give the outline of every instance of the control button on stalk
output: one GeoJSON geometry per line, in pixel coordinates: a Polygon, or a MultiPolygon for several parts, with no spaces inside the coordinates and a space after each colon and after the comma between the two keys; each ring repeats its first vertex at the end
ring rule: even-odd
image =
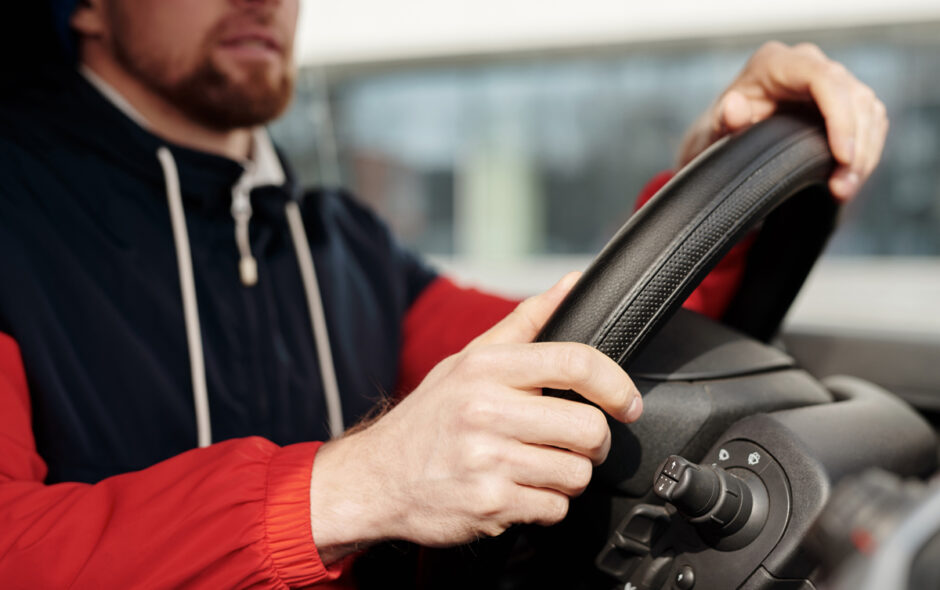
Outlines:
{"type": "Polygon", "coordinates": [[[690,590],[694,587],[695,581],[695,573],[691,566],[684,565],[679,568],[675,578],[675,587],[679,590],[690,590]]]}
{"type": "MultiPolygon", "coordinates": [[[[673,455],[666,459],[654,484],[654,492],[660,497],[674,505],[680,514],[697,527],[702,536],[714,542],[719,549],[737,548],[749,542],[759,534],[767,517],[768,503],[766,489],[755,474],[738,469],[743,478],[716,465],[704,466],[693,463],[677,455],[673,455]],[[733,536],[735,541],[721,545],[719,541],[733,536]]],[[[755,452],[750,455],[748,461],[760,462],[761,457],[755,452]]]]}

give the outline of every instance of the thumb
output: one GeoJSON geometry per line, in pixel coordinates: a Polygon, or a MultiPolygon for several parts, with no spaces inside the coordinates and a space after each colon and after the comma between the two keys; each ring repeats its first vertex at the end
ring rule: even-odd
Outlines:
{"type": "Polygon", "coordinates": [[[529,298],[522,302],[507,316],[489,330],[475,339],[468,345],[467,350],[481,346],[506,343],[525,343],[533,341],[551,315],[577,282],[582,272],[571,272],[566,275],[546,292],[529,298]]]}

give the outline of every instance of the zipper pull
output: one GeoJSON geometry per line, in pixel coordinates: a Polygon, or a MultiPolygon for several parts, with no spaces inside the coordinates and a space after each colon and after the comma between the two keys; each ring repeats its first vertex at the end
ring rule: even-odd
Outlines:
{"type": "Polygon", "coordinates": [[[240,277],[243,284],[248,287],[257,285],[258,276],[256,259],[252,256],[250,247],[249,228],[249,222],[253,212],[248,191],[239,184],[233,190],[233,198],[231,208],[231,213],[235,221],[235,233],[236,243],[240,254],[239,269],[240,277]]]}

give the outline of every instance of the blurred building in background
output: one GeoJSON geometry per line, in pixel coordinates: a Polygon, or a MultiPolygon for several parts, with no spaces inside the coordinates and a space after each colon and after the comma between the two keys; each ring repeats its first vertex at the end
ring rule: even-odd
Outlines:
{"type": "Polygon", "coordinates": [[[307,184],[344,185],[378,211],[404,242],[466,280],[517,295],[541,290],[569,269],[582,268],[631,213],[636,192],[657,172],[671,167],[681,134],[723,89],[763,40],[813,41],[875,89],[888,108],[892,126],[883,163],[845,215],[822,268],[796,307],[795,321],[826,323],[850,329],[857,325],[940,333],[940,3],[900,1],[890,6],[868,2],[791,2],[776,8],[740,1],[701,3],[682,1],[638,8],[604,0],[545,2],[433,2],[406,0],[390,5],[358,0],[336,8],[304,3],[300,48],[302,64],[297,97],[290,112],[271,129],[307,184]]]}

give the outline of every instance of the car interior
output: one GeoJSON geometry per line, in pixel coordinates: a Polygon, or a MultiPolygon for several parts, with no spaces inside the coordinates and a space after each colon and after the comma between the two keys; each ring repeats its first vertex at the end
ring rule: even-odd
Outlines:
{"type": "MultiPolygon", "coordinates": [[[[613,442],[607,460],[596,468],[591,486],[573,502],[566,520],[552,527],[516,525],[501,536],[450,549],[426,549],[393,542],[366,551],[354,565],[360,588],[398,587],[398,579],[419,573],[419,588],[522,590],[564,588],[591,590],[888,590],[940,588],[940,444],[940,338],[912,338],[889,333],[836,331],[817,326],[787,326],[784,320],[840,221],[840,207],[827,193],[826,182],[835,165],[817,112],[792,108],[716,143],[683,169],[643,207],[633,214],[599,253],[540,335],[540,341],[584,341],[611,356],[630,374],[643,395],[644,419],[628,426],[609,418],[613,442]],[[741,287],[720,322],[681,308],[683,301],[736,243],[754,236],[741,287]]],[[[288,118],[277,140],[289,148],[293,129],[307,141],[308,129],[288,118]]],[[[350,82],[350,103],[372,106],[365,91],[350,82]]],[[[329,113],[315,116],[320,134],[333,135],[329,113]]],[[[581,400],[573,391],[551,391],[546,394],[581,400]]],[[[411,191],[418,182],[410,177],[396,182],[411,191]]],[[[328,91],[300,89],[329,102],[328,91]]],[[[390,178],[396,168],[374,165],[390,178]]],[[[363,58],[363,71],[381,61],[363,58]]]]}
{"type": "MultiPolygon", "coordinates": [[[[689,589],[791,589],[834,588],[877,579],[871,569],[897,528],[932,499],[924,480],[937,471],[936,417],[928,396],[918,397],[918,380],[936,383],[936,376],[905,372],[915,358],[939,358],[931,346],[859,339],[834,340],[821,334],[779,334],[782,319],[834,227],[839,208],[823,189],[833,163],[818,114],[788,111],[722,141],[694,160],[628,221],[600,253],[539,336],[542,341],[571,340],[592,344],[619,362],[632,375],[644,396],[644,419],[628,426],[609,419],[614,440],[607,461],[597,468],[591,488],[573,503],[569,516],[554,528],[518,527],[497,538],[454,550],[433,552],[424,562],[426,587],[689,589]],[[720,323],[679,308],[682,301],[735,242],[758,226],[761,230],[750,254],[742,286],[720,323]],[[897,384],[897,393],[883,386],[897,384]]],[[[926,527],[921,541],[889,565],[897,577],[874,588],[937,587],[937,573],[929,558],[938,548],[937,528],[926,527]]],[[[573,391],[549,394],[577,398],[573,391]]]]}

